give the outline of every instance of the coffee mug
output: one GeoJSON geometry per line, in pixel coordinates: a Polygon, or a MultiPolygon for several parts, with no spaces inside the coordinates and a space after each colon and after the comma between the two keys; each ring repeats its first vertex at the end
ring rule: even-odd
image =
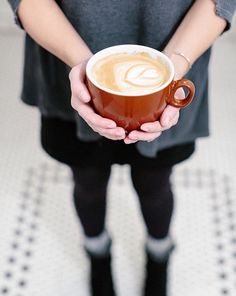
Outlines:
{"type": "Polygon", "coordinates": [[[117,123],[117,126],[123,127],[128,132],[134,130],[138,130],[143,123],[149,122],[153,122],[159,119],[167,104],[179,108],[183,108],[190,104],[195,93],[195,89],[194,85],[191,81],[186,79],[174,80],[174,67],[172,62],[166,55],[159,51],[145,46],[128,44],[114,46],[101,50],[91,57],[87,64],[86,69],[87,85],[92,98],[91,102],[96,112],[103,117],[111,119],[117,123]],[[184,99],[176,99],[175,94],[179,88],[185,88],[189,91],[184,99]]]}

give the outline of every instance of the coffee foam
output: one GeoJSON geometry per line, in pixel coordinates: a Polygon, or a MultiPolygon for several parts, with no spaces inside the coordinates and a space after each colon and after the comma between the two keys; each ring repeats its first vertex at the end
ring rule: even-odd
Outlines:
{"type": "Polygon", "coordinates": [[[146,93],[161,86],[168,80],[169,76],[169,72],[167,67],[160,58],[153,58],[147,53],[141,52],[143,53],[123,53],[113,54],[99,60],[93,67],[93,73],[94,77],[98,84],[114,91],[130,94],[139,94],[146,93]]]}

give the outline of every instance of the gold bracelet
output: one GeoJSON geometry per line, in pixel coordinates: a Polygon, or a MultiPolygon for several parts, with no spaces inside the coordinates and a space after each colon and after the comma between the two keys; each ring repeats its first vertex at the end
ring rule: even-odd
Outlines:
{"type": "Polygon", "coordinates": [[[187,62],[188,66],[187,72],[188,71],[191,69],[192,65],[192,64],[190,60],[186,55],[181,52],[175,51],[170,54],[168,54],[165,50],[162,52],[168,56],[175,55],[181,56],[181,57],[187,62]]]}

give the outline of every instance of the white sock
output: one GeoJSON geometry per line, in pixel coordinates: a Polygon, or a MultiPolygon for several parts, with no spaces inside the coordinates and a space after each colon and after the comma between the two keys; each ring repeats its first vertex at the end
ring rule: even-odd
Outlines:
{"type": "Polygon", "coordinates": [[[104,256],[108,254],[109,254],[110,251],[111,239],[108,233],[104,230],[101,234],[95,237],[85,237],[84,245],[87,251],[96,256],[104,256]]]}
{"type": "Polygon", "coordinates": [[[170,252],[172,251],[174,247],[174,243],[172,237],[170,236],[168,236],[162,239],[158,239],[154,238],[149,235],[148,236],[146,242],[146,248],[148,252],[155,260],[159,261],[166,260],[169,256],[170,252]]]}

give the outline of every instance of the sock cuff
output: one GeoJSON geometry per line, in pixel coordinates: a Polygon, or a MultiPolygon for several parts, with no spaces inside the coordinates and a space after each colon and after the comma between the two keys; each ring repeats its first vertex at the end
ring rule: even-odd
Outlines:
{"type": "Polygon", "coordinates": [[[175,245],[172,237],[170,236],[166,236],[165,238],[161,239],[157,239],[148,235],[146,241],[146,250],[151,257],[155,260],[158,261],[163,261],[167,260],[170,254],[173,250],[175,247],[175,245]]]}
{"type": "Polygon", "coordinates": [[[86,251],[92,255],[97,256],[105,256],[110,254],[111,242],[111,238],[108,233],[108,232],[104,230],[102,233],[95,237],[86,237],[85,235],[84,246],[86,250],[86,251]]]}

